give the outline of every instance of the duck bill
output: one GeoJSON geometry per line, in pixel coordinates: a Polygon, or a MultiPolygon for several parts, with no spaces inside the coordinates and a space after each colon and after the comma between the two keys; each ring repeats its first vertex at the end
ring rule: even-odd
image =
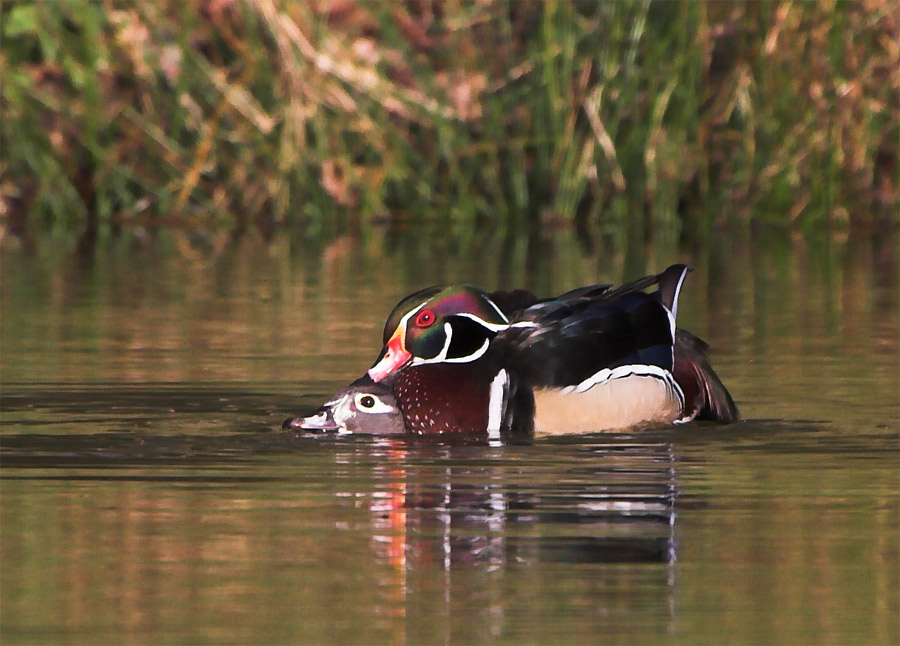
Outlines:
{"type": "Polygon", "coordinates": [[[387,343],[386,350],[382,357],[367,373],[374,382],[379,382],[388,376],[394,373],[404,366],[412,359],[412,355],[405,349],[402,328],[399,328],[387,343]]]}
{"type": "Polygon", "coordinates": [[[334,418],[333,409],[330,405],[326,405],[315,414],[307,417],[294,417],[286,420],[281,427],[285,430],[298,430],[324,432],[341,432],[341,427],[334,418]]]}

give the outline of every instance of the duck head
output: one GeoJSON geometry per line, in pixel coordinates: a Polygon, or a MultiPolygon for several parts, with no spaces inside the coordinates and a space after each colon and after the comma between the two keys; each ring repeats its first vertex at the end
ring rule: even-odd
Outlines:
{"type": "Polygon", "coordinates": [[[288,418],[282,425],[282,429],[321,432],[335,432],[339,434],[353,434],[390,435],[402,434],[406,431],[401,413],[391,388],[385,383],[375,383],[365,375],[337,393],[310,416],[288,418]]]}
{"type": "Polygon", "coordinates": [[[419,366],[431,364],[468,363],[475,361],[486,353],[493,337],[509,326],[508,318],[483,290],[470,286],[428,287],[403,299],[393,310],[386,323],[383,336],[384,347],[368,374],[374,382],[379,382],[407,366],[419,366]]]}

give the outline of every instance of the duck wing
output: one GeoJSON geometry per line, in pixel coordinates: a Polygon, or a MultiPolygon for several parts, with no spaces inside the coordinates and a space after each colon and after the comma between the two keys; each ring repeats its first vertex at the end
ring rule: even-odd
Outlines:
{"type": "Polygon", "coordinates": [[[576,289],[559,297],[538,302],[514,314],[509,328],[499,333],[493,343],[504,356],[504,360],[518,371],[526,381],[536,387],[562,388],[579,384],[604,369],[613,369],[625,366],[648,366],[669,372],[673,370],[674,313],[679,289],[688,269],[683,265],[676,265],[659,274],[645,277],[616,288],[600,285],[576,289]],[[660,289],[650,294],[641,291],[657,283],[660,289]]]}

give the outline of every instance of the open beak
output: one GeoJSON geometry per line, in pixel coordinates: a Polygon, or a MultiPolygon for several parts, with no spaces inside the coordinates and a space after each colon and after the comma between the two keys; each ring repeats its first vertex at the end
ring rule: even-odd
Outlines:
{"type": "Polygon", "coordinates": [[[387,344],[385,353],[382,357],[367,373],[373,381],[379,382],[388,376],[394,373],[409,362],[413,356],[405,349],[403,328],[399,327],[387,344]]]}

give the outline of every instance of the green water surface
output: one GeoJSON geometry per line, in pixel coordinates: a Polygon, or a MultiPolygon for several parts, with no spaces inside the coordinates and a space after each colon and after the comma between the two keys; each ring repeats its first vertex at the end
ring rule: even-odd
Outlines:
{"type": "Polygon", "coordinates": [[[390,238],[340,239],[325,247],[285,237],[197,240],[174,233],[112,241],[86,261],[63,245],[46,242],[31,250],[10,245],[2,254],[0,338],[0,638],[4,644],[109,643],[737,643],[894,644],[900,641],[900,505],[897,240],[855,235],[722,235],[702,253],[659,243],[628,253],[600,243],[591,246],[564,232],[551,238],[457,242],[390,238]],[[730,427],[697,424],[645,433],[568,437],[500,447],[364,438],[305,437],[279,429],[284,417],[307,412],[368,367],[377,355],[384,318],[399,298],[424,284],[469,281],[487,288],[528,287],[543,295],[660,270],[675,261],[695,267],[683,291],[678,323],[711,342],[713,362],[746,418],[730,427]]]}

